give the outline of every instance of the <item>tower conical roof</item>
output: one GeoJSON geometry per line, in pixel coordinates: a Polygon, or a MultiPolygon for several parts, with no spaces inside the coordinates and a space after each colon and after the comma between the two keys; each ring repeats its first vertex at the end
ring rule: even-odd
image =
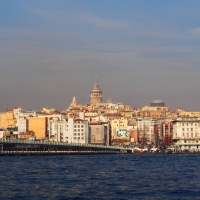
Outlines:
{"type": "Polygon", "coordinates": [[[94,85],[93,90],[100,90],[97,79],[97,76],[95,76],[95,81],[94,85]]]}

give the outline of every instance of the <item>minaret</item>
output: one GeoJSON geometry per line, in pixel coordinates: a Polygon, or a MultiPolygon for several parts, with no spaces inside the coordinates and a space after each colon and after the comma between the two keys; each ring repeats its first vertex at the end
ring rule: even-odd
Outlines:
{"type": "Polygon", "coordinates": [[[72,102],[70,106],[71,107],[76,107],[77,106],[76,99],[77,98],[73,97],[72,102]]]}
{"type": "Polygon", "coordinates": [[[99,87],[97,79],[97,76],[95,76],[95,81],[94,86],[90,93],[90,104],[92,105],[96,105],[97,103],[101,103],[102,101],[102,92],[100,88],[99,87]]]}

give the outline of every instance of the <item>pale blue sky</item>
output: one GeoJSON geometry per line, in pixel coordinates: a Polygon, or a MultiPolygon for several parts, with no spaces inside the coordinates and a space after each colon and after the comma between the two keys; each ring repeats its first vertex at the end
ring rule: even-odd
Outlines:
{"type": "Polygon", "coordinates": [[[112,98],[114,102],[120,102],[136,107],[148,106],[155,99],[162,99],[171,109],[182,108],[188,110],[200,110],[200,94],[199,90],[200,70],[200,47],[200,0],[168,0],[164,1],[158,0],[95,0],[28,0],[1,0],[0,6],[0,111],[4,111],[7,107],[12,108],[20,106],[26,109],[41,109],[45,107],[52,107],[58,109],[66,109],[72,101],[73,96],[77,97],[77,102],[81,104],[90,103],[89,95],[94,83],[94,78],[97,74],[99,85],[103,92],[103,100],[107,102],[107,98],[112,98]]]}

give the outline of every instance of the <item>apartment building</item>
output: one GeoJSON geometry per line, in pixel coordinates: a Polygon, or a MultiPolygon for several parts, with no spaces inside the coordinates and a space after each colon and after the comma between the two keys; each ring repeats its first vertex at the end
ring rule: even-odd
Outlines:
{"type": "Polygon", "coordinates": [[[181,117],[183,118],[178,118],[174,121],[172,122],[173,124],[173,140],[175,144],[179,149],[184,150],[182,149],[200,150],[200,118],[196,117],[181,117]]]}
{"type": "Polygon", "coordinates": [[[157,123],[158,122],[154,119],[149,119],[139,118],[137,119],[137,123],[139,134],[139,141],[144,144],[149,143],[147,144],[155,143],[154,127],[157,123]]]}
{"type": "Polygon", "coordinates": [[[89,136],[89,122],[86,120],[70,118],[67,121],[66,126],[66,130],[67,130],[64,135],[65,140],[64,141],[68,143],[75,143],[84,144],[88,144],[90,139],[89,136]]]}

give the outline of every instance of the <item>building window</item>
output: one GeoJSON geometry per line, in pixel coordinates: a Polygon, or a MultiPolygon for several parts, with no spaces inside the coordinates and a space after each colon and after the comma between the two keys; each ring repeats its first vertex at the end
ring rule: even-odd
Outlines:
{"type": "Polygon", "coordinates": [[[81,139],[84,139],[82,136],[81,139]]]}
{"type": "Polygon", "coordinates": [[[193,133],[191,133],[191,137],[193,137],[193,133]]]}
{"type": "Polygon", "coordinates": [[[182,123],[182,126],[184,126],[184,123],[182,123]]]}
{"type": "Polygon", "coordinates": [[[184,136],[184,133],[182,133],[182,136],[184,136]]]}
{"type": "Polygon", "coordinates": [[[184,131],[184,128],[182,128],[182,131],[184,131]]]}
{"type": "Polygon", "coordinates": [[[193,128],[191,128],[191,131],[193,131],[193,128]]]}

